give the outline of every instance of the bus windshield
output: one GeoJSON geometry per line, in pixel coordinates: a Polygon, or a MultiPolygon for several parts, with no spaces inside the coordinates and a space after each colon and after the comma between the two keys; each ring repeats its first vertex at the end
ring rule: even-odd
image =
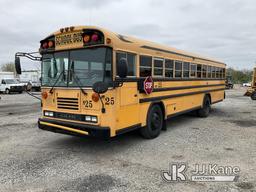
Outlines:
{"type": "Polygon", "coordinates": [[[81,49],[77,50],[65,51],[44,54],[42,57],[42,86],[51,86],[55,85],[57,87],[91,87],[95,82],[102,81],[109,83],[113,82],[112,81],[112,50],[109,48],[100,47],[100,48],[81,49]]]}

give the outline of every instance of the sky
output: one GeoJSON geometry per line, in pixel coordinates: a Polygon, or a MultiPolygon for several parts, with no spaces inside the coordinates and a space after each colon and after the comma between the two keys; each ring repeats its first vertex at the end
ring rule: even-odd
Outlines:
{"type": "MultiPolygon", "coordinates": [[[[19,51],[26,52],[30,52],[37,51],[39,47],[39,41],[47,36],[63,27],[79,25],[90,25],[102,27],[124,35],[128,35],[159,43],[187,51],[215,58],[225,62],[230,67],[238,69],[252,69],[256,64],[256,0],[250,0],[153,0],[71,0],[67,1],[59,0],[0,0],[0,64],[14,61],[15,52],[19,51]]],[[[40,63],[32,63],[27,60],[22,59],[23,69],[40,68],[40,63]]]]}

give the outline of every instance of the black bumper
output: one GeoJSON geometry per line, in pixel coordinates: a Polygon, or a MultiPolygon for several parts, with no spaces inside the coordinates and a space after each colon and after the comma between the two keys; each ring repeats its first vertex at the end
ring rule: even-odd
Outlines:
{"type": "Polygon", "coordinates": [[[108,127],[102,127],[90,125],[81,124],[79,123],[67,122],[56,120],[41,118],[38,121],[38,125],[39,129],[45,130],[57,133],[59,133],[76,136],[83,137],[90,136],[99,138],[103,138],[105,139],[110,138],[110,128],[108,127]],[[81,134],[79,133],[68,130],[63,129],[48,125],[42,124],[42,122],[56,125],[63,126],[73,129],[83,131],[88,132],[88,135],[81,134]]]}
{"type": "Polygon", "coordinates": [[[20,92],[24,91],[24,87],[22,86],[11,86],[10,88],[10,92],[20,92]]]}

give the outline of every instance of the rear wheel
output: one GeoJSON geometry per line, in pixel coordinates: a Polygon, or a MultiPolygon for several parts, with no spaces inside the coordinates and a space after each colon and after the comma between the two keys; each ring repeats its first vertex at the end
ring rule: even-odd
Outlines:
{"type": "Polygon", "coordinates": [[[202,118],[208,117],[211,109],[211,104],[209,96],[205,96],[204,99],[203,103],[203,107],[197,111],[197,115],[200,117],[204,117],[202,118]]]}
{"type": "Polygon", "coordinates": [[[144,138],[149,139],[153,139],[159,136],[161,131],[163,127],[163,113],[159,105],[152,105],[148,111],[147,118],[147,123],[146,127],[141,128],[140,131],[141,134],[144,138]]]}
{"type": "Polygon", "coordinates": [[[251,96],[252,101],[253,100],[256,100],[256,91],[254,91],[251,96]]]}
{"type": "Polygon", "coordinates": [[[5,94],[10,94],[10,90],[8,89],[6,89],[5,92],[5,94]]]}

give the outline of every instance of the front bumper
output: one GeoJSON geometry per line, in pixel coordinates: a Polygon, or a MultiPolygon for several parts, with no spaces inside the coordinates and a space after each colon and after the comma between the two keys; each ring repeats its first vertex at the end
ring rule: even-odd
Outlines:
{"type": "Polygon", "coordinates": [[[10,88],[10,92],[20,92],[24,91],[24,87],[22,86],[11,86],[10,88]]]}
{"type": "Polygon", "coordinates": [[[66,134],[70,135],[83,137],[90,136],[100,138],[110,138],[110,128],[108,127],[102,127],[90,125],[82,124],[78,123],[68,122],[56,120],[48,119],[44,118],[40,118],[38,121],[38,127],[43,130],[51,131],[52,132],[66,134]]]}

